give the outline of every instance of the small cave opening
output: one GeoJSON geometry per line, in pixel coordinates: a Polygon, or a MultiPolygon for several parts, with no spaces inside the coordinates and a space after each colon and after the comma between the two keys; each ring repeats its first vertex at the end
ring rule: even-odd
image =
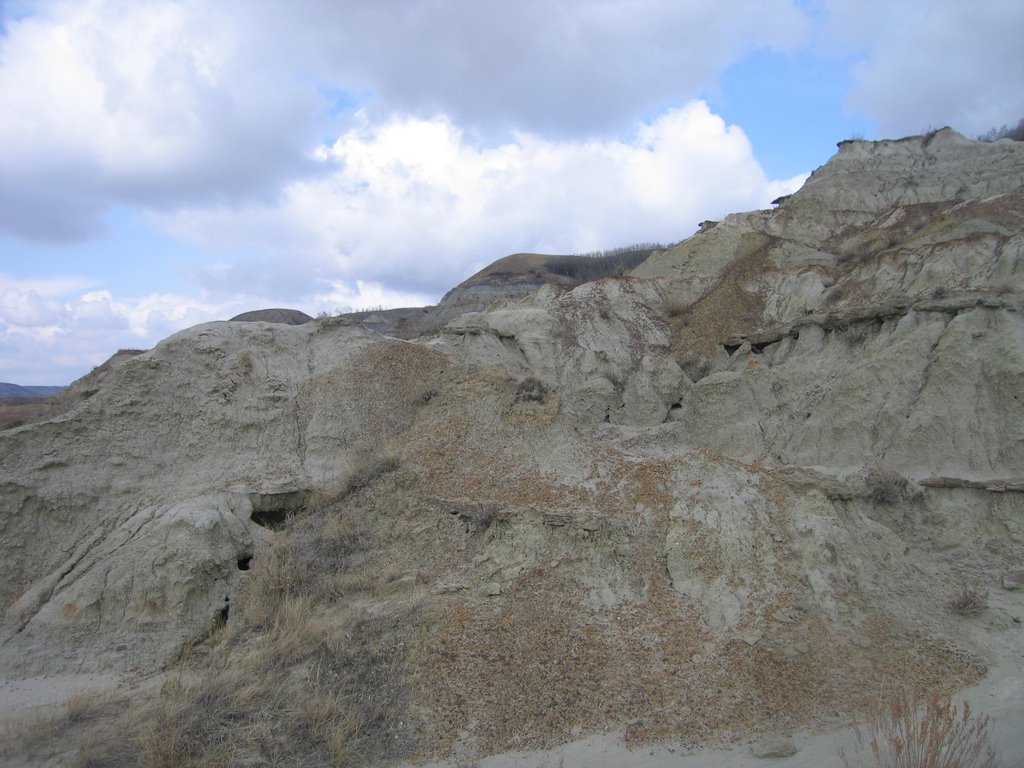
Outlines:
{"type": "Polygon", "coordinates": [[[741,345],[726,344],[723,345],[725,352],[726,350],[727,355],[731,357],[739,349],[741,345]]]}
{"type": "Polygon", "coordinates": [[[309,491],[297,490],[289,490],[275,493],[253,493],[249,494],[252,505],[250,519],[259,526],[274,531],[283,528],[290,514],[298,512],[303,508],[309,495],[309,491]]]}
{"type": "Polygon", "coordinates": [[[247,571],[251,568],[252,555],[242,555],[237,560],[237,566],[238,570],[243,571],[247,571]]]}
{"type": "Polygon", "coordinates": [[[219,624],[223,625],[227,624],[229,616],[229,605],[225,605],[225,606],[217,611],[216,620],[219,624]]]}
{"type": "Polygon", "coordinates": [[[757,354],[762,354],[766,348],[770,344],[766,343],[761,343],[759,344],[751,344],[751,349],[752,353],[757,354]]]}
{"type": "Polygon", "coordinates": [[[288,515],[291,510],[285,509],[254,509],[250,517],[253,522],[262,527],[272,530],[279,530],[285,523],[288,515]]]}

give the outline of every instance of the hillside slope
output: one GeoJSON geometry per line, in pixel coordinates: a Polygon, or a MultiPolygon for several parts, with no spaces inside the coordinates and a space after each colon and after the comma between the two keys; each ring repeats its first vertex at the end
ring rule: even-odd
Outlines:
{"type": "Polygon", "coordinates": [[[1024,613],[1024,320],[1024,144],[978,144],[947,130],[892,142],[849,142],[776,210],[736,214],[640,264],[628,275],[567,287],[552,285],[452,319],[438,332],[409,341],[382,336],[347,318],[302,324],[210,323],[188,329],[108,370],[99,389],[52,420],[0,432],[0,532],[3,536],[0,671],[9,681],[56,674],[167,672],[163,688],[127,705],[112,705],[54,728],[39,755],[80,746],[97,765],[149,764],[145,744],[232,766],[444,759],[467,762],[505,751],[552,747],[609,730],[631,744],[707,745],[807,727],[832,728],[896,687],[950,692],[997,673],[1009,691],[1024,690],[1020,620],[1024,613]],[[972,595],[988,607],[973,618],[963,601],[972,595]]]}

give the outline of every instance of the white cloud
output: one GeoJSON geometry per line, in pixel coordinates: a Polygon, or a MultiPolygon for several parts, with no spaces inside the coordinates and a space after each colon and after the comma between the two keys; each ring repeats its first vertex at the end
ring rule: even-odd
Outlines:
{"type": "Polygon", "coordinates": [[[863,111],[878,122],[881,135],[895,137],[949,125],[970,136],[1007,124],[1014,125],[1024,116],[1024,89],[1020,88],[1019,73],[1024,71],[1024,48],[1020,40],[1024,24],[1024,3],[1005,0],[980,0],[968,4],[957,0],[896,0],[829,0],[831,37],[860,52],[852,71],[853,90],[847,101],[851,109],[863,111]]]}
{"type": "Polygon", "coordinates": [[[369,309],[405,307],[419,307],[429,305],[435,298],[424,294],[410,293],[393,290],[379,284],[356,280],[353,285],[340,280],[327,282],[311,301],[317,309],[317,313],[339,314],[369,309]]]}
{"type": "Polygon", "coordinates": [[[330,102],[337,94],[352,94],[369,105],[376,123],[392,114],[449,115],[457,125],[482,133],[518,130],[562,138],[611,134],[637,118],[689,99],[737,58],[758,47],[790,49],[806,36],[808,24],[793,0],[739,0],[726,8],[697,0],[566,0],[561,3],[441,0],[411,3],[244,0],[146,0],[57,0],[32,4],[30,16],[7,18],[0,44],[0,142],[0,233],[50,241],[74,241],[97,234],[103,214],[116,204],[168,209],[272,199],[286,181],[312,174],[307,151],[327,132],[338,128],[330,102]]]}
{"type": "Polygon", "coordinates": [[[259,52],[249,47],[248,18],[216,3],[147,2],[143,3],[79,0],[38,5],[36,14],[8,22],[0,43],[0,160],[5,172],[0,185],[0,232],[53,241],[77,239],[97,231],[99,217],[117,202],[160,207],[192,202],[271,196],[282,179],[308,169],[301,153],[312,137],[312,118],[318,105],[311,85],[299,82],[293,70],[257,65],[259,52]]]}
{"type": "MultiPolygon", "coordinates": [[[[275,305],[271,298],[233,296],[219,302],[176,294],[157,293],[131,298],[117,298],[107,289],[81,291],[83,282],[75,278],[56,278],[40,281],[17,280],[0,274],[0,379],[24,385],[57,385],[70,383],[110,357],[119,348],[149,348],[181,329],[212,320],[225,320],[242,312],[275,305]]],[[[429,297],[392,290],[382,285],[357,280],[352,286],[342,281],[325,281],[302,308],[312,315],[320,311],[334,313],[388,306],[420,306],[429,303],[429,297]]]]}
{"type": "Polygon", "coordinates": [[[84,281],[74,277],[39,280],[19,280],[0,274],[0,367],[4,380],[22,384],[66,384],[104,361],[119,348],[149,348],[166,336],[182,328],[212,319],[225,319],[251,307],[236,300],[218,303],[175,294],[151,294],[136,298],[116,299],[109,290],[83,290],[84,281]]]}
{"type": "Polygon", "coordinates": [[[211,248],[240,248],[254,255],[214,266],[200,273],[207,298],[165,293],[121,297],[93,279],[61,276],[29,280],[0,276],[0,366],[5,378],[24,384],[65,383],[83,374],[121,347],[149,347],[180,328],[258,308],[284,304],[313,314],[383,306],[427,305],[476,269],[513,250],[581,251],[655,239],[672,242],[690,234],[699,220],[762,205],[799,185],[802,180],[772,181],[765,177],[742,130],[726,124],[702,102],[694,102],[638,126],[629,140],[556,141],[521,132],[505,143],[489,146],[472,140],[448,118],[395,117],[380,125],[363,122],[317,152],[324,170],[317,178],[290,183],[275,204],[251,204],[243,208],[202,207],[157,218],[175,234],[211,248]]]}
{"type": "Polygon", "coordinates": [[[284,268],[296,280],[295,297],[319,292],[318,285],[333,281],[377,283],[397,292],[438,296],[476,269],[511,251],[577,252],[649,240],[675,241],[691,234],[697,222],[733,211],[766,206],[773,197],[795,190],[804,178],[770,182],[762,171],[741,128],[727,125],[697,100],[637,127],[630,139],[556,141],[523,132],[494,147],[475,142],[447,118],[394,117],[382,125],[363,123],[317,153],[329,171],[314,180],[294,182],[285,189],[279,204],[235,209],[198,209],[167,215],[161,219],[171,233],[210,248],[229,243],[289,253],[280,263],[249,261],[243,271],[228,266],[204,273],[206,285],[222,289],[246,280],[251,291],[264,294],[281,289],[284,268]]]}

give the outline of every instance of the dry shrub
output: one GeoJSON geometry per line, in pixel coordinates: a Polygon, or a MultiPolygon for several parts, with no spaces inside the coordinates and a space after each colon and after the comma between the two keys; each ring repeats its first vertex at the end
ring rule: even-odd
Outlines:
{"type": "Polygon", "coordinates": [[[852,761],[840,750],[840,756],[846,768],[873,766],[879,768],[996,768],[997,760],[988,734],[989,716],[972,717],[969,704],[965,702],[959,707],[949,699],[912,692],[894,698],[888,708],[869,717],[865,728],[857,728],[857,758],[852,761]],[[864,754],[870,750],[870,759],[864,754]]]}
{"type": "Polygon", "coordinates": [[[59,733],[47,722],[14,742],[19,756],[51,749],[54,742],[78,744],[78,768],[164,767],[199,768],[248,765],[341,766],[367,764],[387,751],[413,749],[411,735],[396,739],[410,715],[400,712],[407,621],[364,617],[340,601],[339,580],[373,589],[402,573],[396,565],[375,563],[368,552],[374,541],[358,506],[326,499],[290,516],[263,541],[253,555],[226,623],[176,660],[161,690],[115,707],[101,706],[95,713],[86,698],[70,702],[59,733]]]}
{"type": "Polygon", "coordinates": [[[419,405],[427,405],[440,394],[440,390],[434,386],[428,386],[415,395],[413,402],[419,405]]]}
{"type": "Polygon", "coordinates": [[[351,580],[360,580],[362,576],[352,573],[356,556],[368,548],[371,538],[367,529],[356,516],[334,504],[325,507],[316,503],[308,512],[290,517],[274,535],[260,545],[253,557],[249,571],[239,590],[233,615],[239,615],[246,624],[253,627],[267,627],[280,610],[285,601],[303,596],[318,604],[335,602],[347,592],[338,590],[338,576],[347,576],[351,580]]]}
{"type": "Polygon", "coordinates": [[[262,645],[262,654],[260,658],[264,665],[270,667],[288,667],[313,654],[322,643],[329,642],[331,632],[328,626],[314,617],[314,601],[308,596],[302,595],[284,600],[277,611],[265,641],[262,645]]]}
{"type": "Polygon", "coordinates": [[[307,561],[300,553],[293,538],[286,534],[279,534],[263,543],[253,558],[249,573],[240,587],[235,609],[249,626],[263,626],[273,619],[287,598],[297,596],[304,590],[307,582],[307,561]]]}
{"type": "Polygon", "coordinates": [[[338,600],[359,593],[372,591],[378,582],[377,576],[367,571],[357,571],[359,572],[334,574],[326,584],[326,592],[332,600],[338,600]]]}
{"type": "Polygon", "coordinates": [[[949,605],[950,609],[959,614],[965,616],[974,616],[980,614],[987,606],[987,601],[988,595],[987,591],[974,588],[964,585],[958,594],[950,601],[949,605]]]}
{"type": "Polygon", "coordinates": [[[342,766],[361,762],[368,748],[364,731],[380,713],[362,703],[365,696],[352,682],[351,659],[343,649],[342,630],[317,618],[309,597],[285,598],[264,635],[221,649],[208,666],[186,669],[169,675],[159,694],[133,707],[127,716],[104,723],[81,748],[79,762],[81,766],[143,766],[147,768],[200,768],[244,764],[306,766],[342,766]]]}
{"type": "MultiPolygon", "coordinates": [[[[100,721],[109,720],[124,711],[126,705],[123,697],[116,691],[102,691],[86,690],[69,698],[61,709],[49,710],[9,721],[0,732],[0,765],[21,765],[26,758],[32,758],[40,764],[50,764],[86,731],[100,721]]],[[[90,763],[80,761],[79,766],[86,766],[90,763]]]]}
{"type": "Polygon", "coordinates": [[[892,504],[902,498],[908,484],[908,480],[898,473],[890,470],[872,469],[866,474],[866,483],[869,496],[874,500],[881,503],[892,504]]]}
{"type": "Polygon", "coordinates": [[[344,497],[368,486],[383,475],[398,469],[401,463],[397,456],[389,452],[368,452],[358,456],[351,461],[347,469],[346,476],[340,496],[344,497]]]}
{"type": "Polygon", "coordinates": [[[693,302],[687,301],[681,298],[669,296],[662,300],[662,311],[669,319],[677,319],[684,324],[689,321],[692,311],[693,302]]]}
{"type": "Polygon", "coordinates": [[[69,722],[76,723],[85,721],[96,715],[100,709],[109,703],[110,697],[93,690],[87,690],[78,694],[72,695],[65,704],[65,714],[69,722]]]}
{"type": "Polygon", "coordinates": [[[0,733],[0,764],[8,764],[3,761],[7,757],[22,756],[38,757],[45,754],[47,744],[61,724],[55,716],[42,717],[17,719],[6,723],[0,733]]]}

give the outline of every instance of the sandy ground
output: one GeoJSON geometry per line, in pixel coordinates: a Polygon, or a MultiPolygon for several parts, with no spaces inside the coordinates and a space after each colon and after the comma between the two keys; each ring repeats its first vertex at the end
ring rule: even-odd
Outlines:
{"type": "Polygon", "coordinates": [[[69,674],[10,680],[0,680],[0,728],[13,721],[27,719],[37,715],[47,714],[52,710],[65,704],[70,699],[77,696],[96,694],[113,689],[122,683],[122,677],[112,674],[69,674]]]}

